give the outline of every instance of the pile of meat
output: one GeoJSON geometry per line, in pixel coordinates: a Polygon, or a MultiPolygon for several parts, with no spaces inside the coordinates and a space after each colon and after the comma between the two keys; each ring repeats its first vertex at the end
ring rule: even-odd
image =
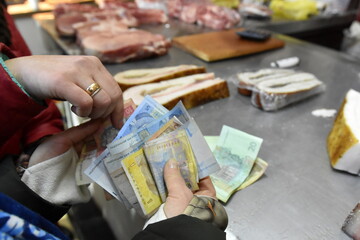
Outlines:
{"type": "Polygon", "coordinates": [[[94,5],[78,4],[60,4],[54,10],[55,22],[56,30],[61,37],[75,37],[77,43],[86,55],[94,55],[104,62],[111,63],[120,63],[132,59],[138,59],[166,54],[170,46],[170,42],[164,38],[164,36],[133,28],[143,24],[165,23],[168,19],[164,11],[157,9],[141,9],[137,7],[136,3],[130,2],[125,3],[117,1],[109,1],[104,2],[100,8],[94,5]]]}
{"type": "Polygon", "coordinates": [[[172,17],[180,19],[182,21],[189,23],[196,23],[196,24],[218,30],[223,29],[228,29],[233,27],[240,23],[241,19],[240,14],[236,11],[228,8],[215,5],[207,0],[168,0],[167,3],[168,15],[172,17]]]}

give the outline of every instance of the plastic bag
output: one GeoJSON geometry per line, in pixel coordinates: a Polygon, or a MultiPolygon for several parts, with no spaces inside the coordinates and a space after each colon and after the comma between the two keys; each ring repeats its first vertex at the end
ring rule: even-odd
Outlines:
{"type": "Polygon", "coordinates": [[[317,3],[316,1],[310,0],[297,0],[293,1],[281,0],[272,0],[269,7],[273,12],[273,17],[277,18],[293,20],[304,20],[308,19],[310,16],[316,15],[318,14],[317,3]]]}

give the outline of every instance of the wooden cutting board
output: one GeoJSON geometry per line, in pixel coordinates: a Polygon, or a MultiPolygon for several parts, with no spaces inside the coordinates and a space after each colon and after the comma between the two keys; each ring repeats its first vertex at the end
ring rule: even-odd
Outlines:
{"type": "Polygon", "coordinates": [[[283,47],[285,43],[278,39],[272,37],[269,39],[263,42],[252,41],[243,39],[236,34],[237,31],[242,31],[245,29],[241,28],[242,29],[233,29],[229,30],[205,33],[184,36],[173,38],[173,45],[191,53],[201,59],[208,62],[231,58],[250,54],[257,53],[269,50],[283,47]]]}

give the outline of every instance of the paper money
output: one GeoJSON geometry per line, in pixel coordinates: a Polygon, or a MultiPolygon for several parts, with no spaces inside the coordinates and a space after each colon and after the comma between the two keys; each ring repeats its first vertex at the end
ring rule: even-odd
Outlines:
{"type": "MultiPolygon", "coordinates": [[[[136,130],[138,127],[142,127],[168,112],[168,110],[154,100],[149,96],[146,96],[140,105],[136,109],[126,122],[117,135],[114,140],[120,139],[120,138],[129,134],[136,130]]],[[[117,198],[116,190],[111,181],[111,179],[107,171],[103,162],[103,159],[109,155],[110,153],[108,149],[107,149],[99,155],[90,165],[84,172],[91,179],[98,184],[108,192],[117,198]]]]}
{"type": "Polygon", "coordinates": [[[144,215],[148,216],[152,214],[159,208],[162,203],[153,178],[150,171],[142,149],[132,154],[126,158],[121,162],[124,170],[134,190],[144,215]]]}
{"type": "Polygon", "coordinates": [[[236,190],[237,191],[243,189],[257,181],[264,173],[266,170],[268,166],[268,163],[262,159],[258,157],[256,159],[249,175],[246,179],[236,190]]]}
{"type": "MultiPolygon", "coordinates": [[[[246,179],[236,190],[237,191],[241,190],[257,181],[265,172],[268,166],[268,163],[262,159],[258,157],[256,159],[249,175],[246,179]]],[[[215,148],[219,138],[219,136],[204,136],[212,152],[215,148]]]]}
{"type": "Polygon", "coordinates": [[[175,117],[182,123],[183,123],[187,122],[190,118],[190,116],[181,101],[172,109],[172,110],[157,119],[153,122],[145,126],[137,131],[138,134],[141,139],[145,142],[155,133],[163,126],[168,122],[174,117],[175,117]]]}
{"type": "Polygon", "coordinates": [[[190,118],[183,126],[178,129],[185,129],[192,148],[194,154],[196,159],[197,167],[198,171],[199,179],[206,177],[213,173],[217,172],[220,168],[220,167],[214,156],[198,126],[193,118],[190,118]]]}
{"type": "MultiPolygon", "coordinates": [[[[78,185],[82,185],[90,183],[94,181],[85,174],[84,175],[84,170],[88,168],[91,164],[91,163],[95,161],[97,156],[101,154],[106,148],[107,145],[113,141],[119,131],[113,127],[109,118],[103,123],[101,128],[94,134],[93,138],[85,142],[80,155],[80,159],[77,165],[76,172],[76,181],[78,185]]],[[[124,120],[128,119],[135,110],[136,106],[132,99],[129,99],[124,101],[124,120]]]]}
{"type": "Polygon", "coordinates": [[[214,154],[221,168],[221,170],[210,176],[216,190],[217,198],[224,202],[227,202],[231,195],[245,180],[248,176],[252,168],[262,143],[262,139],[233,128],[227,126],[223,126],[220,136],[215,149],[214,154]]]}
{"type": "Polygon", "coordinates": [[[127,135],[114,140],[114,141],[107,146],[111,154],[116,154],[121,152],[135,144],[139,144],[144,143],[150,138],[157,132],[166,124],[167,124],[166,128],[169,128],[168,132],[172,126],[174,128],[176,124],[182,124],[182,122],[178,119],[182,119],[183,122],[187,122],[190,117],[183,104],[180,101],[172,110],[160,117],[151,122],[147,123],[148,124],[143,123],[143,127],[136,129],[135,128],[127,135]],[[170,120],[176,116],[176,122],[170,122],[170,120]]]}
{"type": "Polygon", "coordinates": [[[197,180],[198,180],[196,163],[195,158],[193,154],[191,146],[187,136],[185,130],[175,130],[175,131],[148,142],[144,146],[144,151],[161,198],[163,202],[166,200],[166,190],[163,175],[163,170],[166,163],[168,161],[171,159],[175,159],[179,163],[180,171],[184,179],[187,186],[192,190],[198,190],[197,180]]]}
{"type": "Polygon", "coordinates": [[[156,132],[147,140],[150,141],[154,139],[169,133],[175,130],[181,126],[182,125],[183,125],[175,116],[171,119],[156,132]]]}
{"type": "Polygon", "coordinates": [[[126,122],[117,135],[115,139],[116,140],[133,132],[137,132],[137,130],[142,128],[156,119],[159,118],[165,114],[169,111],[164,107],[149,96],[145,96],[145,98],[126,122]]]}
{"type": "Polygon", "coordinates": [[[93,139],[91,140],[86,142],[83,147],[79,158],[79,162],[77,163],[75,175],[77,185],[82,185],[89,184],[93,182],[88,176],[83,173],[84,169],[85,169],[96,159],[97,151],[97,147],[96,143],[93,139]]]}
{"type": "Polygon", "coordinates": [[[128,208],[133,207],[138,211],[142,209],[141,208],[134,191],[128,179],[122,166],[121,162],[125,157],[130,155],[134,152],[133,149],[127,149],[126,152],[120,153],[122,154],[111,155],[104,159],[104,163],[115,186],[123,201],[125,199],[124,205],[128,207],[128,208]]]}

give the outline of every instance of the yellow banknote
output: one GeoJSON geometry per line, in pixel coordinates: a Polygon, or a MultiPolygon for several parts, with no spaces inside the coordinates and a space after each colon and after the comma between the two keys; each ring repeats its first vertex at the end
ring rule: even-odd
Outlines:
{"type": "Polygon", "coordinates": [[[153,214],[160,206],[162,203],[154,181],[150,171],[142,149],[130,155],[121,161],[124,170],[134,190],[139,202],[144,215],[149,216],[153,214]]]}

